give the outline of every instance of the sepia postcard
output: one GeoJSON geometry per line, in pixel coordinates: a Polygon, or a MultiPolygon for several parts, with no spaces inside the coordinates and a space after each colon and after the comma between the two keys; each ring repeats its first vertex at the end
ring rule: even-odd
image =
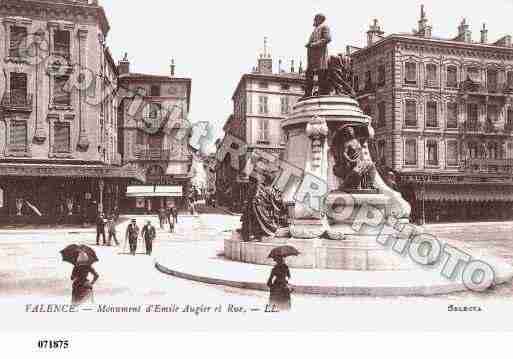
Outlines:
{"type": "Polygon", "coordinates": [[[222,331],[250,332],[377,331],[510,331],[513,325],[509,317],[513,295],[513,55],[512,1],[393,1],[244,1],[0,0],[0,295],[1,331],[14,333],[41,332],[29,345],[40,353],[73,350],[73,336],[82,332],[96,333],[222,331]]]}

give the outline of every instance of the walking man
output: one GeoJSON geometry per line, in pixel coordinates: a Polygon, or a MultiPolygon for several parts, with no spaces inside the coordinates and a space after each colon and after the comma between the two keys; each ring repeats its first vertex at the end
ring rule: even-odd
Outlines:
{"type": "Polygon", "coordinates": [[[97,219],[96,224],[96,245],[100,245],[100,236],[102,236],[103,244],[104,245],[106,245],[106,241],[105,226],[106,221],[104,217],[103,213],[100,213],[97,219]]]}
{"type": "Polygon", "coordinates": [[[151,223],[151,221],[148,221],[146,225],[143,228],[141,234],[145,242],[146,252],[147,256],[152,254],[152,248],[153,240],[154,240],[156,236],[156,232],[155,228],[151,223]]]}
{"type": "Polygon", "coordinates": [[[174,222],[176,225],[178,217],[178,212],[177,208],[173,205],[171,208],[171,214],[174,218],[174,222]]]}
{"type": "Polygon", "coordinates": [[[108,226],[107,231],[108,229],[108,245],[111,246],[112,244],[112,240],[113,238],[116,245],[117,246],[119,246],[119,243],[117,239],[116,230],[116,228],[115,219],[113,215],[109,220],[107,226],[108,226]]]}
{"type": "Polygon", "coordinates": [[[161,207],[159,211],[159,218],[160,228],[163,229],[164,229],[164,227],[166,219],[166,211],[164,207],[161,207]]]}
{"type": "Polygon", "coordinates": [[[139,233],[139,228],[136,223],[136,219],[132,219],[131,222],[127,228],[126,232],[125,241],[127,241],[128,240],[130,248],[130,253],[135,256],[137,248],[137,241],[139,233]]]}

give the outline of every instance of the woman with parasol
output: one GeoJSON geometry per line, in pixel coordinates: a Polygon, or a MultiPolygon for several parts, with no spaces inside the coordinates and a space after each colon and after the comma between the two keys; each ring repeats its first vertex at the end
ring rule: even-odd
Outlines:
{"type": "Polygon", "coordinates": [[[273,249],[269,254],[269,258],[273,258],[276,263],[272,270],[266,285],[270,288],[269,304],[277,309],[281,311],[287,311],[291,309],[291,289],[289,288],[288,281],[291,277],[289,268],[285,262],[284,258],[293,255],[298,255],[299,251],[295,248],[291,246],[282,246],[273,249]]]}
{"type": "Polygon", "coordinates": [[[74,266],[71,276],[72,283],[72,304],[78,305],[88,302],[93,303],[93,285],[98,280],[99,276],[95,269],[91,265],[98,260],[96,253],[91,248],[86,246],[71,245],[61,251],[64,261],[71,262],[74,266]],[[93,275],[93,281],[88,281],[89,274],[93,275]]]}

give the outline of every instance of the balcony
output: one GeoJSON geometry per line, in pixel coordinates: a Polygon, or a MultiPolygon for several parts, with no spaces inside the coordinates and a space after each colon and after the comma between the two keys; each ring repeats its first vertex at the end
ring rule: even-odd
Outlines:
{"type": "Polygon", "coordinates": [[[150,161],[168,161],[170,158],[171,154],[171,150],[169,149],[164,149],[156,148],[154,149],[148,148],[144,149],[140,149],[135,151],[134,155],[137,160],[150,161]]]}
{"type": "Polygon", "coordinates": [[[33,105],[33,95],[24,93],[17,93],[5,92],[1,102],[1,106],[5,111],[18,112],[31,112],[33,105]]]}
{"type": "Polygon", "coordinates": [[[480,158],[478,159],[474,158],[472,159],[465,159],[463,163],[463,169],[469,172],[479,173],[500,174],[513,174],[513,159],[484,159],[480,158]]]}

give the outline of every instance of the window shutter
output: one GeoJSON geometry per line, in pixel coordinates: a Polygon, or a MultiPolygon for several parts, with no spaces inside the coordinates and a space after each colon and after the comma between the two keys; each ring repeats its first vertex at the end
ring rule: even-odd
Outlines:
{"type": "Polygon", "coordinates": [[[55,123],[54,128],[54,152],[61,152],[66,153],[70,152],[70,125],[66,123],[55,123]]]}
{"type": "Polygon", "coordinates": [[[17,151],[26,151],[28,142],[27,137],[27,125],[26,121],[14,121],[11,123],[10,134],[10,141],[11,147],[17,151]]]}

